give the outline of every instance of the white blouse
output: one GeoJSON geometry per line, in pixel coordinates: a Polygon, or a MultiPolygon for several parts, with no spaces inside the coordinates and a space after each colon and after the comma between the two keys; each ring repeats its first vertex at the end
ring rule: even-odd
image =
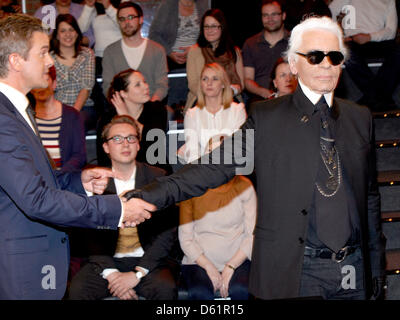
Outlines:
{"type": "Polygon", "coordinates": [[[230,107],[226,109],[222,108],[215,114],[210,113],[205,107],[201,108],[195,107],[190,109],[186,112],[184,120],[185,142],[184,149],[180,150],[180,154],[187,163],[191,162],[206,154],[209,150],[209,146],[214,145],[220,141],[219,136],[230,136],[237,130],[238,130],[245,121],[247,116],[244,104],[232,102],[230,107]],[[212,140],[213,136],[215,140],[212,140]]]}

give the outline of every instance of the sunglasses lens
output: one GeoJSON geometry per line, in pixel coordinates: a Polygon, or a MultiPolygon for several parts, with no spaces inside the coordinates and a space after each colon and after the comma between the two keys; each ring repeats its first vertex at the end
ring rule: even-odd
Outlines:
{"type": "Polygon", "coordinates": [[[340,64],[344,59],[344,57],[342,53],[338,51],[331,51],[326,54],[324,52],[320,51],[311,51],[313,52],[309,52],[306,56],[309,63],[313,65],[320,64],[327,55],[329,58],[330,63],[335,66],[340,64]]]}
{"type": "Polygon", "coordinates": [[[332,64],[333,65],[335,66],[340,64],[344,59],[344,57],[342,53],[338,51],[332,51],[328,53],[329,58],[332,64]]]}
{"type": "Polygon", "coordinates": [[[310,64],[315,65],[321,63],[325,56],[323,52],[321,51],[314,51],[307,54],[307,59],[310,64]]]}

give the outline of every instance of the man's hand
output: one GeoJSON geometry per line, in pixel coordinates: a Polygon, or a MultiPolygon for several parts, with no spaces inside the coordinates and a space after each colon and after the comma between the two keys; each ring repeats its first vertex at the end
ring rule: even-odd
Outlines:
{"type": "Polygon", "coordinates": [[[366,43],[371,41],[371,35],[366,33],[361,33],[354,35],[351,37],[353,41],[361,45],[362,45],[366,43]]]}
{"type": "Polygon", "coordinates": [[[91,168],[83,170],[81,174],[81,178],[82,184],[85,190],[97,194],[102,194],[104,191],[108,183],[108,180],[111,176],[112,178],[116,177],[114,172],[112,170],[107,168],[95,167],[96,168],[91,168]]]}
{"type": "Polygon", "coordinates": [[[139,224],[143,222],[147,219],[151,218],[151,212],[158,210],[155,206],[141,199],[137,198],[132,198],[129,200],[126,199],[123,194],[120,197],[122,201],[123,209],[123,216],[121,228],[128,227],[134,227],[139,224]]]}
{"type": "Polygon", "coordinates": [[[138,300],[138,297],[136,293],[133,288],[139,283],[139,279],[137,279],[134,272],[113,272],[106,278],[109,283],[108,288],[111,294],[117,297],[122,300],[138,300]]]}

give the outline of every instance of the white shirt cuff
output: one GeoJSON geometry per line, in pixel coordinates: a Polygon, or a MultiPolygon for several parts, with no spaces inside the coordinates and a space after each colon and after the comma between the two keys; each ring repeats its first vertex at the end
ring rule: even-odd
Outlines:
{"type": "Polygon", "coordinates": [[[107,279],[107,277],[111,274],[115,272],[119,272],[119,270],[114,268],[107,268],[109,269],[104,269],[102,273],[100,275],[104,278],[102,279],[107,279]]]}

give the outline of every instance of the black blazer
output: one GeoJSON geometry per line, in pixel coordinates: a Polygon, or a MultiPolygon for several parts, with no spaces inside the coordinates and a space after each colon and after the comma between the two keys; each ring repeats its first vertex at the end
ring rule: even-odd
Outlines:
{"type": "MultiPolygon", "coordinates": [[[[157,181],[143,188],[142,195],[145,200],[161,208],[169,204],[203,194],[209,188],[214,188],[226,182],[235,175],[242,159],[238,155],[247,151],[247,160],[254,159],[257,180],[258,210],[250,276],[249,291],[258,298],[267,299],[289,298],[298,296],[308,222],[319,158],[320,121],[318,116],[313,114],[314,107],[299,87],[294,94],[271,100],[258,102],[254,105],[246,122],[231,138],[225,139],[221,147],[206,157],[210,159],[219,152],[233,164],[226,161],[221,165],[206,164],[202,165],[188,165],[173,175],[156,179],[157,181]],[[234,148],[226,148],[233,143],[234,148]],[[253,149],[255,157],[251,157],[253,149]],[[248,134],[246,144],[246,130],[248,134]]],[[[369,110],[349,101],[335,98],[333,108],[336,130],[336,144],[351,187],[355,196],[360,225],[367,279],[384,274],[384,249],[385,243],[380,224],[380,196],[377,189],[372,120],[369,110]]]]}
{"type": "MultiPolygon", "coordinates": [[[[152,218],[138,225],[138,234],[140,242],[145,253],[140,260],[139,265],[149,270],[149,272],[164,262],[167,257],[175,257],[174,253],[178,244],[177,232],[177,228],[179,220],[178,211],[174,205],[159,212],[153,213],[152,218]]],[[[89,255],[101,255],[114,256],[118,237],[118,230],[101,230],[85,230],[85,241],[89,255]]],[[[157,177],[165,176],[165,171],[161,169],[140,162],[136,162],[136,171],[135,186],[139,188],[153,181],[157,177]]],[[[104,194],[115,194],[116,192],[114,181],[110,180],[104,194]]]]}

